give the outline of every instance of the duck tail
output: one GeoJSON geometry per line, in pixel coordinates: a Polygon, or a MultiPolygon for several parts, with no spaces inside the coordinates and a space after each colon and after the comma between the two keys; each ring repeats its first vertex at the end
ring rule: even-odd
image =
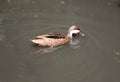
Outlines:
{"type": "Polygon", "coordinates": [[[34,39],[30,41],[34,43],[36,44],[40,43],[38,42],[40,41],[34,39]]]}

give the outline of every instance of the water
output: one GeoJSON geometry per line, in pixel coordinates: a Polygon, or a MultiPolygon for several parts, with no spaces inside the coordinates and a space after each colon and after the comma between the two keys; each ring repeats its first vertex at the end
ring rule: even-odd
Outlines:
{"type": "Polygon", "coordinates": [[[0,3],[0,82],[120,82],[120,77],[119,79],[120,73],[120,43],[119,45],[120,40],[119,36],[120,34],[119,29],[120,31],[120,12],[119,1],[117,0],[59,0],[24,0],[20,1],[16,0],[1,0],[0,3]],[[77,46],[69,44],[60,47],[54,48],[52,51],[48,48],[36,47],[32,46],[30,40],[36,36],[42,34],[52,32],[57,32],[66,33],[70,25],[76,25],[80,26],[82,32],[85,33],[85,37],[81,38],[77,46]],[[47,53],[43,51],[47,49],[47,53]]]}

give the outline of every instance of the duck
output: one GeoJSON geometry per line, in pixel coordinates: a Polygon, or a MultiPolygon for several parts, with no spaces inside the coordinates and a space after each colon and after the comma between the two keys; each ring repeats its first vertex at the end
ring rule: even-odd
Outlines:
{"type": "Polygon", "coordinates": [[[34,44],[36,44],[40,46],[49,47],[53,47],[60,46],[66,44],[71,41],[74,37],[74,35],[80,35],[84,36],[83,32],[82,34],[79,27],[75,25],[74,25],[72,26],[68,29],[68,31],[67,35],[60,33],[55,32],[53,33],[45,34],[37,36],[33,39],[30,41],[34,44]]]}

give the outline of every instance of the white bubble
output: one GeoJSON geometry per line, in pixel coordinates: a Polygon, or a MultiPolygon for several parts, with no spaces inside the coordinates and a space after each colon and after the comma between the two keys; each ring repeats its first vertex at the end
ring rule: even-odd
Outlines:
{"type": "Polygon", "coordinates": [[[65,1],[61,0],[61,4],[65,4],[65,1]]]}
{"type": "Polygon", "coordinates": [[[85,34],[83,33],[81,33],[81,36],[85,36],[85,34]]]}

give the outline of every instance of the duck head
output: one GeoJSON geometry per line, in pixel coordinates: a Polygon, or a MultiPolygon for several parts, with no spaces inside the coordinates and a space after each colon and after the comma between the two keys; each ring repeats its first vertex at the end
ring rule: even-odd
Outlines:
{"type": "Polygon", "coordinates": [[[82,32],[81,34],[80,28],[77,26],[74,25],[70,27],[68,31],[68,35],[66,35],[72,39],[74,35],[85,36],[82,32]]]}

